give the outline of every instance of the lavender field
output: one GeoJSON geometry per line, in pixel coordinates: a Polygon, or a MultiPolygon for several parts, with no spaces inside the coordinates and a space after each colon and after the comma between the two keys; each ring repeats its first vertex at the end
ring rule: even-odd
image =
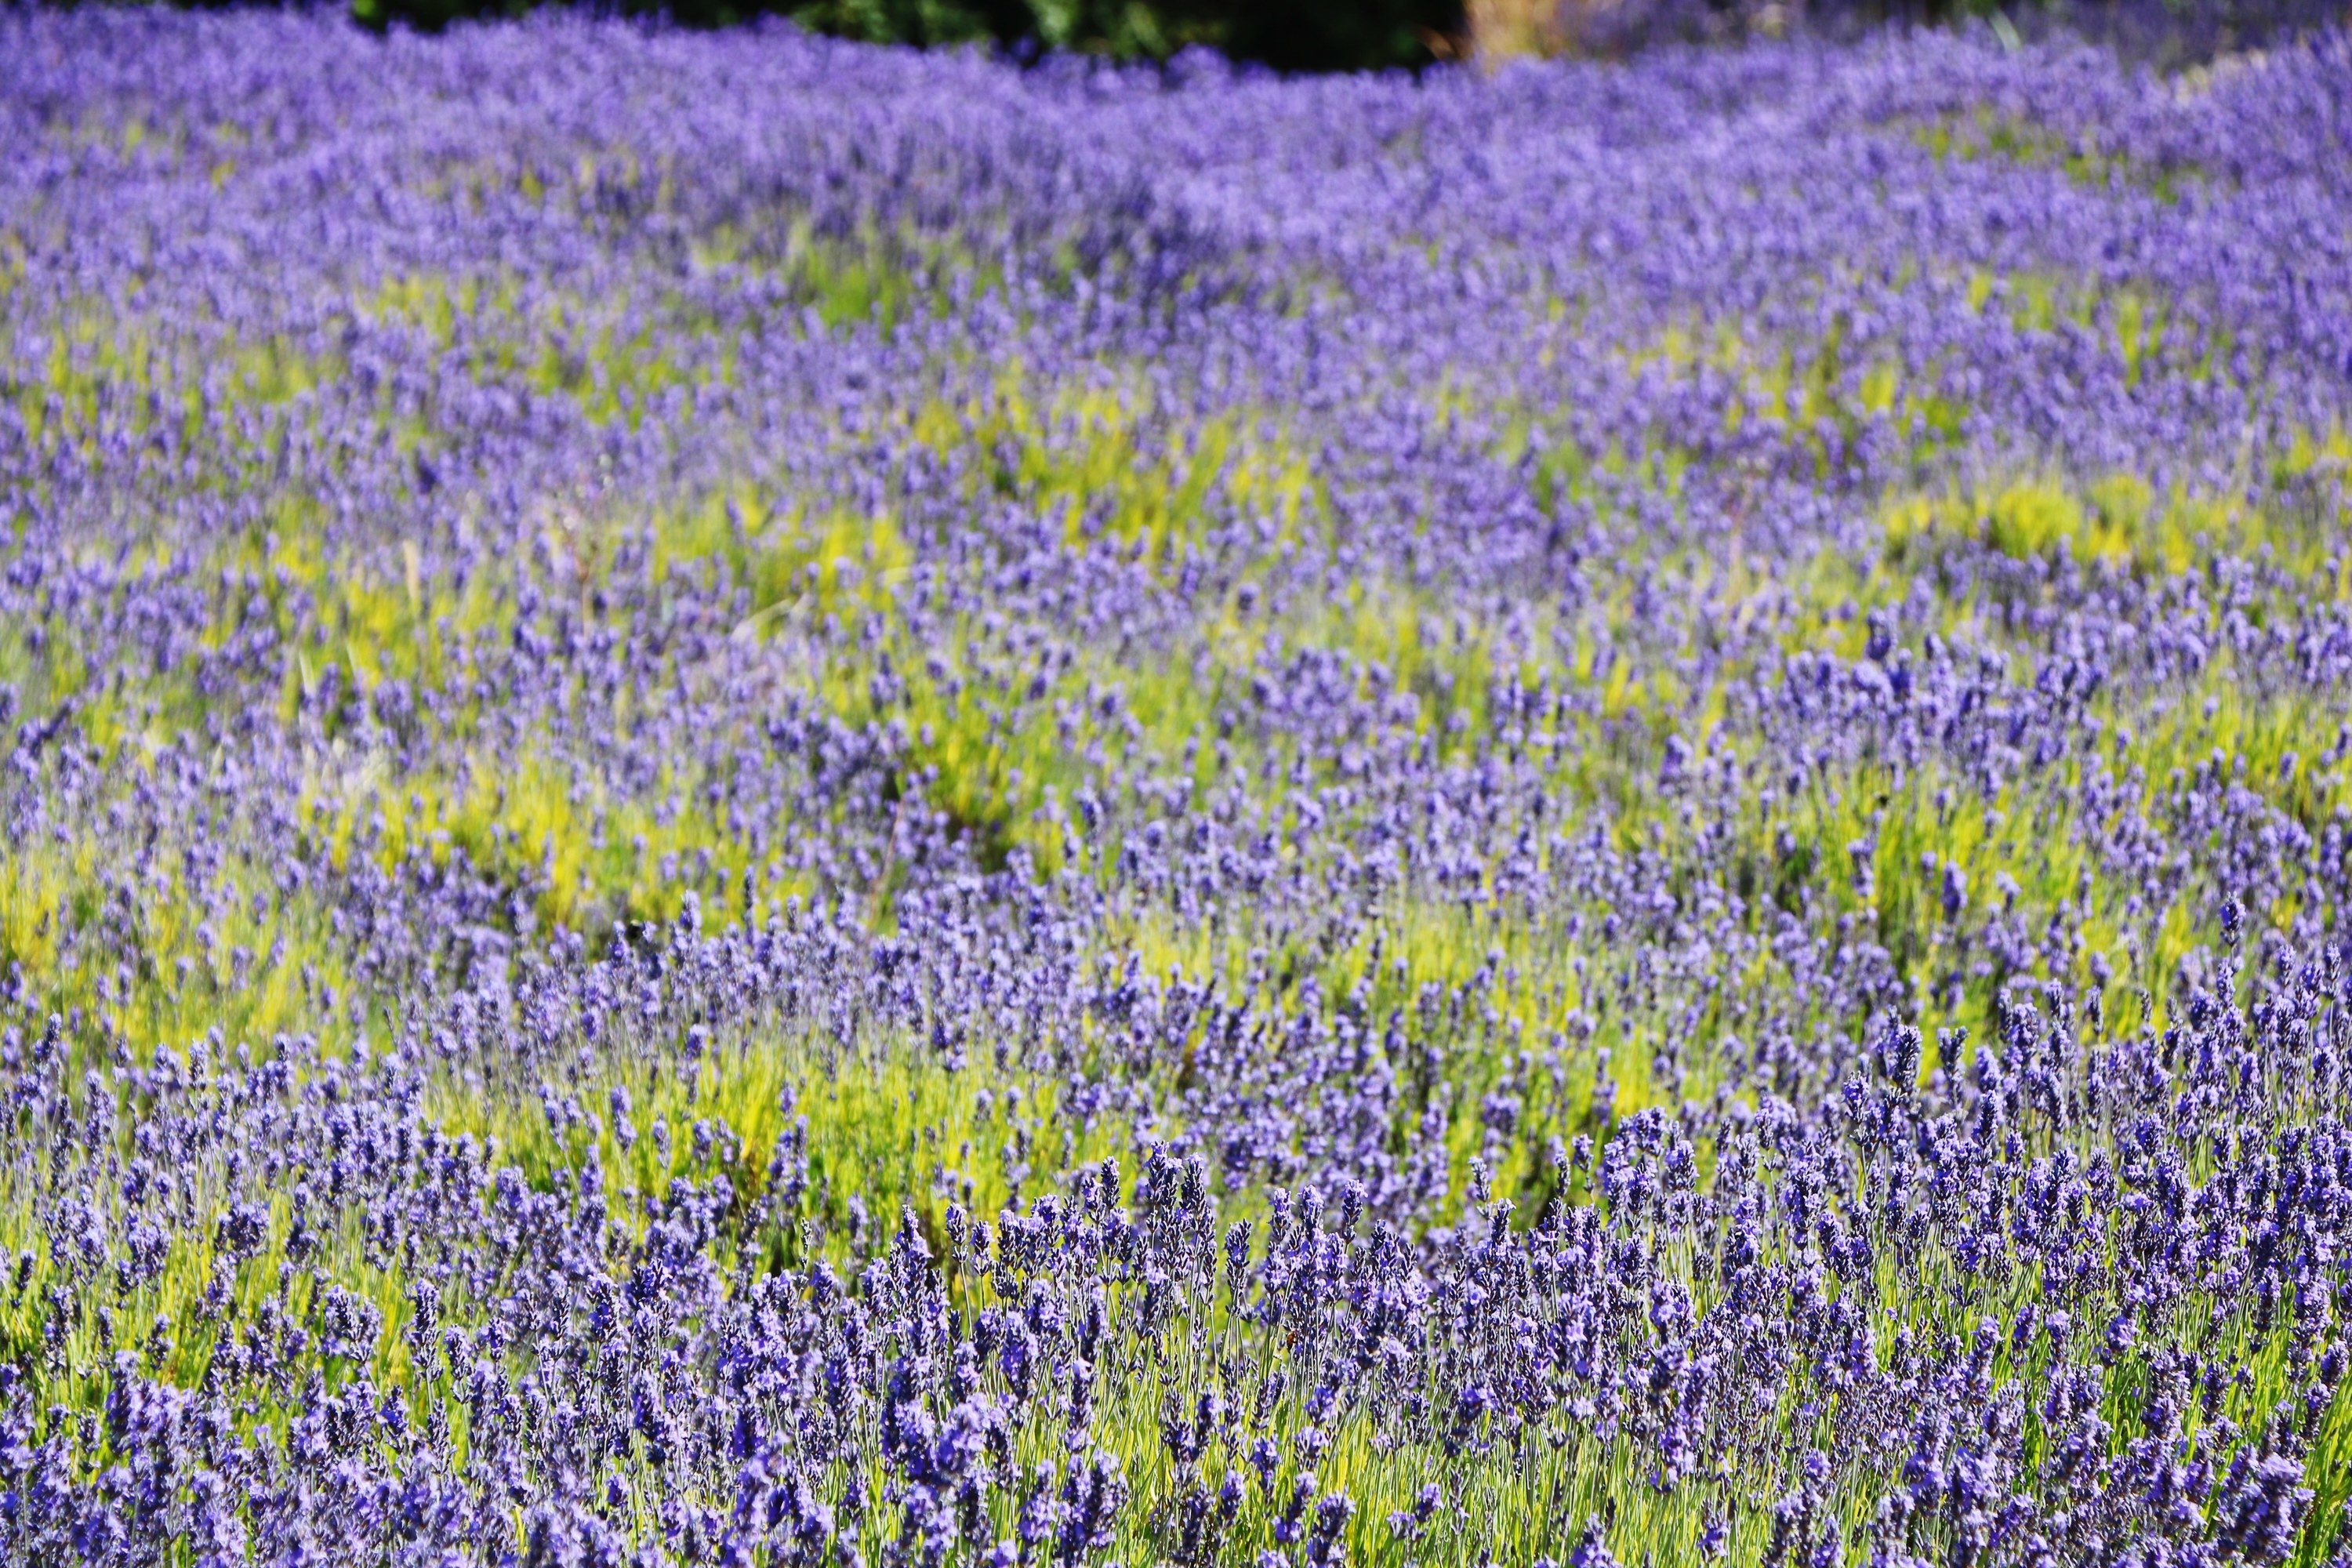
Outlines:
{"type": "Polygon", "coordinates": [[[1691,1564],[2200,1568],[2352,1561],[2352,81],[2343,32],[2164,78],[2086,48],[1962,31],[1400,77],[1281,79],[1191,56],[1160,71],[551,20],[378,39],[321,16],[0,10],[0,1562],[31,1564],[1691,1564]]]}

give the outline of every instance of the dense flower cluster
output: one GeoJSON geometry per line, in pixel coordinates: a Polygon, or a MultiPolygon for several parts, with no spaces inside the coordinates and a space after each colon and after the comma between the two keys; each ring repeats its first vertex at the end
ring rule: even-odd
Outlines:
{"type": "Polygon", "coordinates": [[[2352,1549],[2352,42],[2341,34],[2171,80],[2086,49],[1945,35],[1402,78],[1282,81],[1187,56],[1164,73],[555,21],[376,40],[314,17],[0,12],[0,1552],[10,1563],[1245,1563],[2284,1564],[2352,1549]]]}

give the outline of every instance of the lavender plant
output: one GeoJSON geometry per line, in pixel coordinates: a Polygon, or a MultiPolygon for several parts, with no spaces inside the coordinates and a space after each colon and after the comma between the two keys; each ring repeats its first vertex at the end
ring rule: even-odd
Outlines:
{"type": "Polygon", "coordinates": [[[2352,40],[2341,33],[2184,80],[1975,33],[1289,82],[1184,56],[1169,72],[868,49],[774,28],[715,37],[564,18],[376,39],[316,16],[0,12],[0,1547],[10,1563],[785,1563],[2315,1564],[2348,1560],[2352,1269],[2352,623],[2343,510],[2352,406],[2352,40]]]}

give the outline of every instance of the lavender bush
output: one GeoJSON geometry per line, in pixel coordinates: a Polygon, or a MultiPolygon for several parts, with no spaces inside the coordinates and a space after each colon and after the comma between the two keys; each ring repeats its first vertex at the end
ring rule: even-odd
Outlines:
{"type": "Polygon", "coordinates": [[[2260,1565],[2351,1561],[2352,1429],[2352,617],[2343,511],[2352,416],[2352,40],[2341,34],[2178,79],[1979,33],[1390,79],[1280,81],[1191,56],[1166,73],[557,21],[375,40],[320,18],[96,10],[0,13],[0,1555],[21,1563],[1653,1563],[2260,1565]]]}

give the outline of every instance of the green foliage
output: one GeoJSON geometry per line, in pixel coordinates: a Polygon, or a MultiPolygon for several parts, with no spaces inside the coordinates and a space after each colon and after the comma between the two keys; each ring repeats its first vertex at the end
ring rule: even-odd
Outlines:
{"type": "MultiPolygon", "coordinates": [[[[1460,32],[1461,6],[1447,0],[1364,0],[1335,5],[1327,0],[619,0],[622,15],[659,16],[693,26],[723,26],[774,13],[815,31],[876,43],[939,47],[977,44],[1031,47],[1128,58],[1164,59],[1189,47],[1203,46],[1286,70],[1371,69],[1423,65],[1433,58],[1431,44],[1460,32]]],[[[515,16],[532,8],[532,0],[352,0],[352,16],[363,25],[435,30],[468,18],[515,16]]]]}

